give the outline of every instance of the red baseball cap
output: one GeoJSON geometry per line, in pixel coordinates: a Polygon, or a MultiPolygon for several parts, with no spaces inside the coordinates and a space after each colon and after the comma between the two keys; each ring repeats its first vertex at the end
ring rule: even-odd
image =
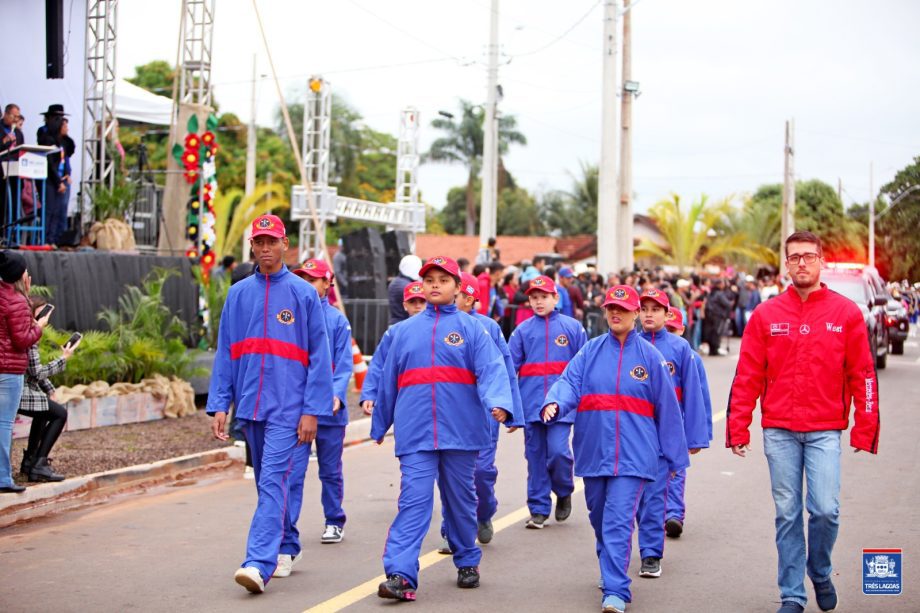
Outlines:
{"type": "Polygon", "coordinates": [[[650,288],[641,294],[640,301],[647,299],[654,301],[666,309],[670,308],[669,300],[667,294],[655,288],[650,288]]]}
{"type": "Polygon", "coordinates": [[[683,328],[684,326],[682,311],[674,307],[670,307],[667,314],[665,324],[667,328],[676,329],[683,328]]]}
{"type": "Polygon", "coordinates": [[[410,283],[404,288],[403,297],[404,302],[415,299],[420,299],[425,300],[422,283],[418,281],[415,281],[410,283]]]}
{"type": "Polygon", "coordinates": [[[554,281],[546,276],[538,276],[530,281],[529,286],[525,292],[528,296],[533,291],[540,291],[551,294],[558,294],[554,281]]]}
{"type": "Polygon", "coordinates": [[[477,300],[480,300],[478,279],[472,275],[465,272],[461,274],[460,292],[477,300]]]}
{"type": "Polygon", "coordinates": [[[602,306],[606,307],[609,305],[616,305],[630,311],[637,311],[640,307],[639,297],[634,288],[626,285],[617,285],[608,289],[605,296],[605,300],[602,306]]]}
{"type": "Polygon", "coordinates": [[[317,259],[309,259],[299,268],[291,272],[301,277],[306,276],[317,278],[324,278],[331,282],[334,280],[334,274],[325,261],[317,259]]]}
{"type": "Polygon", "coordinates": [[[419,272],[419,277],[424,277],[427,272],[434,268],[440,269],[452,276],[456,279],[460,280],[460,272],[459,267],[456,261],[448,257],[442,256],[435,256],[435,257],[428,259],[421,268],[419,272]]]}
{"type": "Polygon", "coordinates": [[[258,236],[270,236],[276,238],[284,238],[286,234],[285,226],[279,217],[269,214],[260,216],[253,221],[251,237],[254,238],[258,236]]]}

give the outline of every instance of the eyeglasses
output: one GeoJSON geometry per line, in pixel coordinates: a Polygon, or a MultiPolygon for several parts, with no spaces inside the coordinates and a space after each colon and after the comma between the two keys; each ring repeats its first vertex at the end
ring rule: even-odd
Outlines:
{"type": "Polygon", "coordinates": [[[797,265],[804,261],[805,264],[813,264],[821,257],[816,253],[806,253],[804,254],[793,254],[786,257],[787,264],[792,265],[797,265]]]}

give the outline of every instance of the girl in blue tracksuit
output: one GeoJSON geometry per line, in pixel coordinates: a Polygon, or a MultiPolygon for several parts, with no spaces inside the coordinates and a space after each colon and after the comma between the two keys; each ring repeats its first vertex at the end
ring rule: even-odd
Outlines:
{"type": "MultiPolygon", "coordinates": [[[[685,500],[686,470],[681,470],[668,482],[667,494],[665,531],[668,537],[679,538],[682,533],[685,519],[685,500]]],[[[707,441],[712,441],[712,407],[707,375],[702,361],[698,354],[694,351],[691,356],[697,371],[707,418],[707,441]]],[[[665,328],[681,339],[684,331],[683,318],[680,310],[670,307],[668,317],[665,324],[665,328]]]]}
{"type": "MultiPolygon", "coordinates": [[[[478,312],[475,307],[480,296],[477,278],[467,273],[461,273],[460,291],[457,296],[456,302],[458,309],[468,314],[481,324],[501,354],[508,377],[513,401],[512,418],[504,423],[511,432],[524,425],[521,399],[512,358],[500,327],[494,320],[478,312]]],[[[491,542],[494,532],[491,520],[496,512],[498,503],[495,494],[495,485],[498,473],[495,460],[500,429],[498,422],[493,421],[491,425],[491,443],[489,447],[480,451],[476,463],[474,478],[477,501],[478,540],[482,545],[491,542]]],[[[439,549],[440,553],[447,554],[451,553],[445,518],[442,523],[441,532],[444,541],[439,549]]],[[[446,515],[446,505],[442,495],[442,515],[446,515]]]]}
{"type": "Polygon", "coordinates": [[[544,275],[532,280],[526,292],[535,316],[526,320],[515,329],[509,340],[509,347],[518,377],[520,391],[524,408],[525,430],[525,455],[528,467],[528,505],[531,515],[525,527],[541,530],[551,510],[551,491],[557,495],[555,519],[562,522],[569,516],[571,509],[571,495],[574,487],[572,450],[569,441],[574,415],[568,415],[548,424],[543,423],[540,416],[546,394],[572,358],[588,340],[584,329],[578,321],[554,310],[558,300],[558,293],[554,282],[544,275]]]}
{"type": "Polygon", "coordinates": [[[381,443],[390,426],[394,426],[395,453],[399,459],[402,476],[398,512],[388,534],[383,559],[387,580],[378,586],[379,597],[413,601],[418,583],[419,553],[431,520],[434,484],[436,477],[445,500],[447,525],[459,587],[478,587],[481,551],[475,544],[477,529],[474,472],[478,452],[491,446],[491,418],[503,423],[511,419],[512,396],[500,354],[480,324],[456,308],[454,302],[459,286],[459,269],[455,261],[441,256],[430,259],[420,270],[428,303],[426,311],[395,327],[373,410],[371,437],[381,443]]]}
{"type": "MultiPolygon", "coordinates": [[[[669,300],[665,293],[654,288],[650,288],[640,295],[642,337],[658,349],[666,360],[683,418],[685,439],[692,455],[709,446],[711,427],[711,413],[707,413],[696,364],[699,360],[687,341],[666,331],[665,326],[669,309],[669,300]]],[[[666,459],[659,457],[658,477],[644,489],[638,513],[640,557],[642,561],[640,577],[652,578],[661,576],[661,562],[664,547],[668,492],[673,482],[669,473],[666,459]]]]}
{"type": "MultiPolygon", "coordinates": [[[[328,303],[327,295],[335,276],[324,260],[310,259],[305,262],[302,268],[292,271],[316,288],[321,298],[333,363],[332,375],[333,391],[333,415],[319,417],[315,442],[319,477],[322,485],[321,498],[325,519],[325,528],[320,541],[324,544],[333,544],[343,541],[346,517],[342,505],[344,494],[344,483],[342,458],[348,415],[346,403],[348,386],[353,370],[353,363],[351,347],[351,329],[348,320],[339,310],[328,303]]],[[[303,475],[299,475],[302,488],[303,475]]]]}
{"type": "Polygon", "coordinates": [[[274,215],[262,215],[253,222],[251,246],[259,262],[256,273],[231,287],[222,312],[206,411],[213,416],[212,433],[225,441],[226,413],[232,402],[252,454],[258,493],[258,503],[250,529],[245,560],[235,575],[235,581],[253,593],[261,593],[283,559],[289,566],[301,549],[295,522],[291,521],[289,509],[301,505],[296,489],[291,487],[292,478],[306,470],[310,442],[315,437],[317,416],[331,415],[333,403],[330,351],[321,303],[315,290],[287,270],[281,261],[288,244],[282,221],[274,215]]]}
{"type": "Polygon", "coordinates": [[[603,612],[622,613],[631,599],[628,571],[635,518],[644,487],[657,478],[659,455],[663,455],[672,473],[689,464],[680,411],[668,368],[661,353],[634,331],[639,302],[634,288],[621,285],[607,290],[604,306],[610,332],[588,342],[572,360],[559,380],[548,393],[542,418],[549,421],[575,415],[574,432],[575,472],[584,479],[589,518],[594,529],[604,592],[603,612]]]}

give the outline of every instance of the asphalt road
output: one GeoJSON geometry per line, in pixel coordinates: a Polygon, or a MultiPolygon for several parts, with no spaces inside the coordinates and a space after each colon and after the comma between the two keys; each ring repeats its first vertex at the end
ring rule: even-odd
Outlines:
{"type": "MultiPolygon", "coordinates": [[[[380,558],[388,527],[395,514],[399,474],[391,443],[354,447],[345,452],[347,526],[345,541],[336,545],[319,544],[323,525],[315,467],[309,469],[300,527],[306,555],[289,578],[272,580],[265,595],[251,596],[233,582],[232,574],[241,561],[256,496],[252,481],[243,480],[237,470],[220,480],[154,490],[96,507],[0,531],[0,611],[38,611],[333,611],[348,606],[350,611],[406,610],[567,612],[599,610],[598,571],[583,495],[575,495],[572,518],[560,525],[550,521],[543,531],[525,530],[525,469],[522,432],[502,436],[498,456],[500,501],[494,542],[484,547],[481,588],[463,591],[455,587],[455,570],[448,557],[436,554],[438,512],[424,547],[417,603],[382,601],[374,595],[382,573],[380,558]]],[[[778,606],[772,500],[759,431],[753,432],[754,449],[745,460],[724,449],[724,408],[737,357],[738,341],[733,340],[729,357],[706,358],[717,418],[713,448],[695,457],[688,479],[688,515],[684,537],[667,543],[661,579],[638,579],[638,548],[634,548],[630,572],[634,579],[631,612],[706,611],[774,612],[778,606]]],[[[914,555],[920,548],[920,445],[920,347],[913,336],[903,356],[890,356],[888,368],[880,374],[882,429],[879,456],[844,451],[841,528],[834,555],[835,579],[841,598],[840,611],[920,611],[920,565],[914,555]],[[904,592],[898,597],[864,596],[861,591],[862,548],[903,548],[904,592]]],[[[809,585],[809,611],[817,611],[809,585]]]]}

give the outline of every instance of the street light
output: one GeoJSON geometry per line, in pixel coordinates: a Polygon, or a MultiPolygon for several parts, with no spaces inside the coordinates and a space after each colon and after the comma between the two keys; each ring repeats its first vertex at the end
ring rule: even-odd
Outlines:
{"type": "Polygon", "coordinates": [[[639,81],[627,80],[623,82],[623,90],[625,93],[632,94],[637,99],[641,94],[639,81]]]}

